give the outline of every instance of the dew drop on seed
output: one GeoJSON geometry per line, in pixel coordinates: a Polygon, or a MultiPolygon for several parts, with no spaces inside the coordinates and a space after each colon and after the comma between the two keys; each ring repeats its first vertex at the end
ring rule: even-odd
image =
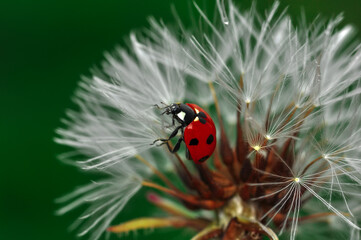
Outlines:
{"type": "Polygon", "coordinates": [[[220,0],[222,1],[217,1],[217,3],[218,7],[222,22],[225,24],[223,25],[228,25],[229,23],[229,22],[226,12],[224,4],[224,0],[220,0]]]}

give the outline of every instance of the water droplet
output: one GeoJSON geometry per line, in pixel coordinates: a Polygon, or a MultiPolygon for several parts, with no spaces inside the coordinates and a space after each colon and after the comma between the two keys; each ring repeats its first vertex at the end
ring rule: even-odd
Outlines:
{"type": "Polygon", "coordinates": [[[220,0],[222,1],[217,1],[217,3],[218,7],[222,22],[225,24],[223,25],[229,25],[229,22],[225,8],[224,1],[225,0],[220,0]]]}

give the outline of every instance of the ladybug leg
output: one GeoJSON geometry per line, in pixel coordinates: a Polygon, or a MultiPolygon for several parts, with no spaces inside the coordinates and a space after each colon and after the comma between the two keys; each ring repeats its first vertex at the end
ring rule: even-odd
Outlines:
{"type": "Polygon", "coordinates": [[[171,134],[168,139],[169,140],[176,136],[179,130],[181,129],[182,133],[183,131],[183,126],[178,126],[171,134]]]}
{"type": "Polygon", "coordinates": [[[161,141],[163,142],[161,143],[156,145],[158,148],[158,146],[162,146],[162,145],[167,143],[168,139],[155,139],[157,140],[153,140],[155,141],[149,145],[154,145],[156,142],[161,141]]]}
{"type": "MultiPolygon", "coordinates": [[[[179,150],[181,144],[184,140],[183,135],[184,137],[184,129],[182,128],[180,128],[182,132],[182,137],[178,139],[177,143],[176,144],[173,149],[171,149],[168,143],[167,141],[167,144],[168,148],[170,152],[175,153],[179,150]]],[[[182,127],[181,125],[180,127],[182,127]]],[[[178,128],[179,130],[179,127],[178,128]]],[[[178,133],[178,130],[177,131],[178,133]]]]}
{"type": "Polygon", "coordinates": [[[171,153],[176,153],[179,149],[182,142],[184,140],[182,136],[181,138],[179,138],[176,144],[172,150],[171,146],[169,144],[167,139],[158,139],[153,142],[152,145],[157,141],[162,141],[162,143],[156,146],[161,146],[165,144],[167,145],[168,149],[171,153]]]}
{"type": "Polygon", "coordinates": [[[174,126],[175,124],[175,117],[173,114],[172,120],[172,124],[167,126],[165,126],[165,128],[169,128],[174,126]]]}
{"type": "Polygon", "coordinates": [[[183,137],[179,138],[176,144],[172,150],[167,142],[167,145],[170,152],[175,153],[178,151],[183,140],[183,137]]]}
{"type": "Polygon", "coordinates": [[[171,139],[175,137],[180,129],[181,129],[181,130],[183,134],[183,126],[178,126],[171,134],[168,139],[157,139],[150,145],[154,145],[157,141],[162,141],[163,143],[157,146],[160,146],[164,144],[170,140],[171,139]]]}

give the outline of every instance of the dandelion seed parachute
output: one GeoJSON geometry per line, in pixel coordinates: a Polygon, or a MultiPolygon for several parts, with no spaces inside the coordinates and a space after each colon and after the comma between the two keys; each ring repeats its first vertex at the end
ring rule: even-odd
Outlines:
{"type": "MultiPolygon", "coordinates": [[[[58,130],[57,142],[75,148],[73,152],[62,155],[63,160],[92,173],[102,173],[109,177],[84,186],[58,201],[69,203],[57,212],[63,214],[81,205],[91,205],[75,225],[84,224],[79,233],[95,240],[110,226],[113,219],[143,185],[168,193],[190,208],[217,209],[222,217],[223,224],[204,226],[218,221],[198,212],[182,217],[182,226],[195,225],[202,230],[197,236],[227,236],[234,233],[245,234],[244,229],[253,229],[253,237],[264,235],[276,240],[273,231],[292,240],[303,232],[302,222],[326,218],[329,225],[336,223],[350,228],[350,239],[359,239],[361,172],[361,77],[360,44],[350,41],[354,30],[349,26],[338,29],[341,15],[328,22],[317,19],[310,25],[303,23],[295,28],[286,12],[280,10],[278,1],[265,15],[258,14],[255,7],[241,13],[231,1],[217,1],[218,16],[210,18],[195,4],[200,17],[210,31],[204,32],[196,29],[188,30],[180,24],[181,40],[173,30],[151,18],[151,29],[143,34],[130,34],[130,52],[120,49],[107,55],[101,69],[94,72],[94,76],[83,80],[74,99],[80,109],[68,112],[64,127],[58,130]],[[220,147],[214,156],[214,169],[204,165],[195,167],[184,163],[178,154],[175,159],[162,149],[150,146],[155,139],[169,135],[168,120],[152,108],[154,104],[186,101],[197,103],[204,108],[216,106],[220,136],[220,147]],[[165,176],[170,170],[178,174],[189,192],[181,192],[165,176]],[[160,177],[168,188],[146,181],[154,175],[160,177]],[[234,203],[247,211],[229,206],[234,203]]],[[[142,225],[150,222],[164,225],[164,220],[146,218],[142,225]]],[[[171,218],[174,225],[180,224],[177,218],[171,218]]],[[[113,229],[123,229],[126,223],[113,229]]]]}

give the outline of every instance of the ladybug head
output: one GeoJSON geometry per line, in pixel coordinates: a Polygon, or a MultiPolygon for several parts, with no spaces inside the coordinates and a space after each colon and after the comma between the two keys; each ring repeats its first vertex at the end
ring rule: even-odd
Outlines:
{"type": "Polygon", "coordinates": [[[164,112],[161,114],[165,114],[169,115],[171,114],[175,115],[173,114],[177,114],[181,111],[180,106],[180,104],[174,103],[166,107],[164,112]]]}

